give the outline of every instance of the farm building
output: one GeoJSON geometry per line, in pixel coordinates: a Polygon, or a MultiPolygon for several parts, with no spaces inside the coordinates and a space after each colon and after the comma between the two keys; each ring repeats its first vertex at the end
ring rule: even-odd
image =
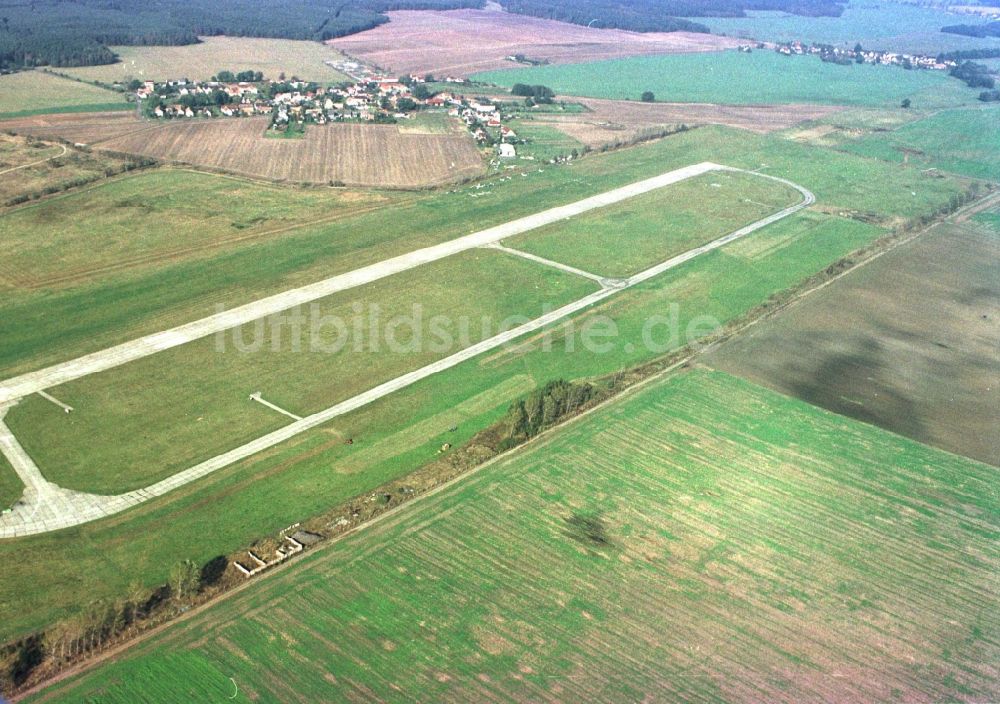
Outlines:
{"type": "Polygon", "coordinates": [[[516,150],[514,145],[509,144],[506,143],[499,145],[499,156],[502,158],[516,158],[516,150]]]}

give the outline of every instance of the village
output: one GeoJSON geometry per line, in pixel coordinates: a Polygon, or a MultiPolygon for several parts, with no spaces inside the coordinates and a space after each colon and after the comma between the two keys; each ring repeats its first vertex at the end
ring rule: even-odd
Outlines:
{"type": "MultiPolygon", "coordinates": [[[[859,44],[852,49],[844,49],[825,44],[816,43],[809,45],[799,41],[794,41],[775,45],[773,50],[783,55],[818,55],[825,61],[844,64],[855,63],[894,65],[908,69],[949,70],[957,66],[957,62],[943,57],[920,54],[901,53],[885,51],[866,50],[859,44]]],[[[750,47],[740,47],[740,51],[749,51],[750,47]]]]}
{"type": "MultiPolygon", "coordinates": [[[[353,64],[349,75],[356,82],[327,86],[295,79],[264,80],[261,75],[253,76],[256,80],[217,80],[224,77],[252,78],[248,75],[223,72],[215,80],[198,82],[181,79],[162,82],[147,81],[132,86],[141,111],[147,118],[164,119],[226,118],[271,116],[268,132],[271,136],[291,136],[301,133],[307,124],[320,125],[337,122],[366,122],[389,124],[411,119],[421,110],[441,111],[463,122],[481,146],[497,146],[500,158],[515,158],[517,134],[502,122],[501,106],[490,101],[471,99],[459,93],[433,90],[429,85],[435,83],[434,76],[411,76],[391,77],[377,73],[371,69],[353,64]]],[[[462,86],[468,83],[464,78],[447,77],[437,84],[462,86]]]]}

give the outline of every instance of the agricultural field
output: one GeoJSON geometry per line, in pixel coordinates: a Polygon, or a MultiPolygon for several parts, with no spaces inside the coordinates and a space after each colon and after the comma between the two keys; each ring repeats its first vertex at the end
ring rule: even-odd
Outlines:
{"type": "Polygon", "coordinates": [[[138,118],[133,111],[112,111],[110,112],[56,113],[34,115],[0,120],[0,130],[21,135],[26,135],[45,139],[69,142],[76,144],[92,145],[115,137],[119,137],[136,132],[158,129],[158,123],[138,118]]]}
{"type": "Polygon", "coordinates": [[[521,54],[531,59],[561,64],[637,55],[712,51],[737,45],[738,41],[713,35],[682,32],[660,33],[639,33],[586,27],[516,14],[486,10],[455,10],[442,12],[412,11],[389,12],[390,22],[364,32],[332,40],[328,42],[344,53],[378,66],[392,74],[433,74],[438,78],[467,76],[472,73],[517,66],[505,57],[521,54]]]}
{"type": "Polygon", "coordinates": [[[51,687],[30,702],[132,702],[137,690],[160,702],[209,697],[242,701],[398,699],[538,701],[751,700],[778,701],[989,701],[1000,695],[996,677],[998,615],[995,576],[999,561],[993,468],[927,447],[717,372],[695,371],[665,379],[454,485],[147,639],[116,660],[51,687]]]}
{"type": "Polygon", "coordinates": [[[953,78],[928,71],[908,71],[892,66],[859,65],[843,66],[823,62],[816,56],[783,56],[773,51],[757,50],[750,54],[733,51],[665,56],[645,56],[560,66],[544,66],[478,73],[473,76],[474,80],[509,87],[517,83],[549,85],[559,96],[579,96],[620,100],[638,100],[644,91],[652,91],[658,100],[672,102],[718,103],[741,105],[806,103],[824,105],[870,106],[897,105],[905,98],[910,98],[915,106],[950,105],[974,102],[979,94],[953,78]]]}
{"type": "Polygon", "coordinates": [[[64,78],[43,71],[35,70],[0,75],[0,119],[49,112],[83,112],[103,110],[127,110],[131,108],[123,94],[85,83],[64,78]]]}
{"type": "Polygon", "coordinates": [[[397,188],[426,188],[481,175],[485,170],[481,155],[469,133],[455,126],[445,134],[417,134],[399,129],[396,125],[334,124],[308,126],[302,139],[266,139],[269,118],[250,118],[163,124],[154,130],[138,132],[102,141],[99,149],[138,155],[273,181],[292,183],[397,188]]]}
{"type": "Polygon", "coordinates": [[[906,162],[915,166],[936,168],[972,177],[1000,181],[1000,105],[981,106],[935,112],[924,118],[900,126],[887,133],[870,133],[859,139],[844,140],[841,148],[864,155],[899,162],[906,162]]]}
{"type": "Polygon", "coordinates": [[[674,256],[729,233],[800,201],[802,196],[791,187],[747,174],[719,172],[706,174],[658,191],[576,218],[569,222],[550,226],[504,241],[508,246],[605,277],[626,278],[674,256]]]}
{"type": "Polygon", "coordinates": [[[203,36],[200,43],[182,46],[114,46],[110,48],[120,57],[120,63],[97,66],[60,69],[60,72],[89,81],[96,81],[105,83],[126,82],[133,79],[163,81],[184,78],[195,81],[208,81],[221,70],[244,71],[249,70],[262,72],[266,79],[275,80],[283,73],[289,78],[296,77],[302,80],[326,84],[350,80],[345,76],[323,62],[343,59],[342,54],[318,42],[293,40],[241,37],[203,36]]]}
{"type": "Polygon", "coordinates": [[[515,123],[519,136],[523,135],[525,126],[531,124],[544,125],[556,128],[571,138],[593,148],[628,141],[654,130],[682,125],[691,127],[710,124],[723,125],[763,133],[787,129],[803,122],[820,119],[837,112],[837,106],[797,105],[743,106],[685,103],[649,103],[582,98],[578,101],[583,109],[576,111],[526,111],[515,123]]]}
{"type": "Polygon", "coordinates": [[[801,41],[805,43],[824,43],[851,49],[859,42],[866,48],[891,51],[935,54],[946,51],[1000,47],[1000,40],[988,38],[981,39],[939,32],[943,26],[976,22],[972,16],[948,12],[938,7],[923,7],[916,4],[899,2],[873,2],[869,0],[851,0],[840,17],[808,17],[772,11],[750,12],[743,18],[699,17],[697,21],[708,26],[716,34],[770,41],[801,41]]]}
{"type": "Polygon", "coordinates": [[[473,186],[413,198],[405,207],[387,207],[327,226],[309,228],[238,251],[217,253],[210,260],[166,265],[160,270],[55,292],[40,291],[4,299],[1,323],[7,367],[36,368],[42,360],[62,359],[210,312],[217,302],[233,305],[544,209],[706,159],[780,175],[806,185],[820,198],[816,206],[756,233],[736,245],[715,251],[607,301],[553,330],[550,348],[538,347],[539,336],[464,363],[133,510],[71,531],[33,537],[0,545],[6,568],[0,587],[0,637],[7,638],[81,610],[93,600],[117,597],[133,579],[146,586],[160,584],[177,561],[188,558],[200,564],[406,475],[435,458],[444,442],[459,446],[502,415],[512,400],[553,379],[599,376],[649,361],[686,343],[689,327],[709,316],[723,325],[886,233],[895,223],[935,211],[968,186],[955,178],[932,178],[888,163],[725,128],[703,128],[628,150],[586,157],[561,168],[547,168],[524,177],[498,177],[473,186]],[[586,330],[607,316],[615,323],[614,345],[600,354],[591,353],[580,341],[586,330]],[[647,321],[670,312],[675,303],[679,338],[659,327],[651,341],[645,337],[647,321]],[[30,584],[39,606],[28,611],[17,607],[24,585],[30,584]],[[27,551],[46,560],[15,559],[27,551]]]}
{"type": "Polygon", "coordinates": [[[66,488],[102,494],[116,494],[146,486],[290,423],[288,418],[248,400],[249,395],[261,391],[265,399],[300,416],[310,415],[509,328],[514,316],[538,317],[543,311],[576,300],[597,289],[596,283],[498,252],[478,250],[459,255],[320,300],[301,309],[301,337],[294,337],[290,322],[278,325],[273,318],[251,323],[222,337],[210,337],[51,389],[53,395],[77,409],[71,415],[40,397],[30,397],[10,410],[5,421],[49,479],[66,488]]]}
{"type": "Polygon", "coordinates": [[[997,322],[1000,318],[1000,227],[990,227],[990,214],[964,221],[946,223],[845,277],[718,349],[705,362],[836,412],[981,461],[1000,466],[1000,397],[997,322]]]}
{"type": "Polygon", "coordinates": [[[237,179],[173,169],[160,169],[140,175],[111,181],[75,194],[51,199],[11,211],[2,218],[9,235],[0,242],[0,277],[11,286],[24,289],[55,288],[83,280],[105,278],[112,272],[149,269],[167,262],[193,259],[242,243],[280,236],[296,226],[332,220],[392,202],[391,196],[361,193],[351,195],[325,190],[301,190],[253,184],[237,179]]]}

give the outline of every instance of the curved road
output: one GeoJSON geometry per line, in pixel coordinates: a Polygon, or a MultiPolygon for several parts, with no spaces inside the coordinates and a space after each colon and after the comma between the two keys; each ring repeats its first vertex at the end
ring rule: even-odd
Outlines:
{"type": "MultiPolygon", "coordinates": [[[[785,179],[706,162],[674,171],[612,191],[392,259],[275,296],[218,315],[37,372],[9,380],[0,385],[0,448],[27,486],[22,502],[13,510],[0,516],[0,538],[11,538],[42,533],[85,523],[118,513],[201,478],[474,357],[557,322],[584,309],[797,212],[815,202],[812,192],[785,179]],[[601,289],[531,321],[375,387],[140,490],[112,497],[69,491],[47,481],[2,421],[5,411],[20,398],[54,385],[110,368],[251,320],[475,247],[492,246],[507,237],[598,208],[713,170],[745,172],[788,185],[803,195],[800,202],[706,244],[690,250],[624,280],[604,281],[601,289]]],[[[563,266],[542,260],[540,264],[563,266]]]]}

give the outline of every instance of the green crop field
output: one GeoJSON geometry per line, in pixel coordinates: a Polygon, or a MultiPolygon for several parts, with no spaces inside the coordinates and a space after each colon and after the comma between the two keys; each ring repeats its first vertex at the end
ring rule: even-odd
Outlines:
{"type": "Polygon", "coordinates": [[[543,84],[553,89],[557,94],[638,101],[643,91],[654,91],[657,100],[671,102],[697,102],[739,104],[772,104],[805,103],[864,106],[898,105],[902,99],[909,98],[916,104],[952,105],[975,100],[978,94],[954,78],[927,71],[907,71],[899,67],[866,65],[843,66],[822,62],[815,56],[782,56],[773,51],[757,50],[750,54],[733,51],[636,57],[579,64],[553,65],[480,73],[474,76],[475,80],[509,87],[516,83],[543,84]]]}
{"type": "Polygon", "coordinates": [[[936,54],[943,51],[1000,47],[1000,40],[989,38],[974,38],[940,32],[941,27],[949,25],[977,23],[973,16],[947,12],[939,8],[899,2],[873,2],[869,0],[854,0],[849,3],[840,17],[810,17],[770,11],[750,12],[744,18],[723,18],[703,17],[695,20],[708,26],[713,33],[772,41],[801,41],[807,43],[823,43],[852,48],[859,42],[866,48],[903,52],[936,54]]]}
{"type": "Polygon", "coordinates": [[[973,219],[978,222],[987,225],[996,233],[1000,234],[1000,210],[994,209],[995,210],[982,212],[975,215],[973,219]]]}
{"type": "Polygon", "coordinates": [[[605,277],[625,278],[688,250],[729,233],[800,201],[802,196],[793,189],[780,183],[741,173],[716,172],[703,175],[592,213],[507,240],[506,245],[605,277]]]}
{"type": "Polygon", "coordinates": [[[49,390],[76,410],[71,416],[39,396],[26,399],[7,414],[7,424],[50,480],[66,488],[110,495],[140,488],[290,423],[290,419],[247,399],[253,392],[300,416],[312,414],[511,327],[512,316],[539,317],[546,306],[557,307],[598,289],[594,282],[498,252],[480,250],[457,255],[302,307],[298,334],[290,322],[275,324],[272,318],[249,324],[223,338],[210,337],[49,390]]]}
{"type": "Polygon", "coordinates": [[[1000,656],[1000,611],[995,589],[1000,529],[993,468],[938,451],[762,389],[720,372],[694,371],[663,381],[600,411],[464,481],[330,547],[142,643],[114,662],[56,685],[32,702],[132,702],[139,692],[150,700],[327,701],[424,699],[438,701],[749,701],[993,700],[1000,694],[993,665],[1000,656]]]}
{"type": "MultiPolygon", "coordinates": [[[[808,185],[825,207],[861,212],[884,221],[930,213],[964,188],[956,179],[937,179],[877,160],[724,128],[703,128],[628,150],[591,156],[564,167],[542,169],[514,179],[420,196],[392,196],[329,222],[318,219],[281,233],[281,237],[251,238],[189,256],[162,258],[153,266],[121,267],[121,259],[83,251],[78,245],[67,247],[106,269],[97,277],[74,282],[72,286],[10,287],[0,299],[0,372],[6,376],[66,359],[209,314],[217,304],[236,305],[497,224],[703,160],[764,171],[808,185]]],[[[219,240],[218,231],[233,232],[232,223],[255,226],[245,217],[256,198],[276,200],[271,189],[237,179],[190,175],[177,177],[180,181],[158,181],[160,174],[148,174],[141,194],[132,202],[115,199],[116,185],[37,204],[34,215],[0,214],[0,229],[8,218],[35,217],[42,227],[48,214],[63,221],[78,208],[91,214],[76,230],[83,237],[100,237],[105,230],[123,227],[115,203],[140,214],[148,202],[177,201],[176,193],[187,193],[198,203],[197,192],[213,179],[239,186],[234,195],[219,199],[226,209],[211,208],[217,228],[207,239],[219,240]]],[[[165,242],[139,219],[134,226],[153,242],[165,242]]],[[[24,274],[21,270],[0,275],[8,285],[24,274]]],[[[29,231],[22,235],[43,251],[45,245],[29,231]]],[[[133,245],[105,240],[112,252],[133,245]]],[[[310,202],[288,190],[289,204],[310,202]]],[[[178,237],[199,241],[199,233],[178,233],[178,237]]],[[[171,219],[165,216],[158,225],[170,233],[171,219]]]]}
{"type": "Polygon", "coordinates": [[[901,126],[888,133],[880,132],[870,134],[856,141],[845,141],[842,148],[856,153],[902,163],[905,157],[909,164],[932,167],[973,177],[1000,181],[1000,106],[992,105],[982,107],[947,110],[934,113],[925,118],[901,126]]]}
{"type": "Polygon", "coordinates": [[[277,80],[282,72],[289,78],[294,76],[302,80],[336,84],[349,79],[323,62],[344,58],[342,54],[327,45],[318,42],[278,39],[215,36],[202,38],[202,43],[182,46],[120,46],[111,48],[121,58],[119,63],[97,66],[60,69],[60,71],[87,80],[109,83],[134,79],[162,81],[185,78],[196,81],[208,80],[222,70],[230,70],[236,72],[250,70],[262,72],[267,80],[277,80]]]}
{"type": "MultiPolygon", "coordinates": [[[[41,360],[73,357],[83,350],[213,312],[218,301],[231,306],[407,251],[699,161],[710,160],[791,178],[816,192],[818,205],[617,296],[553,331],[551,348],[518,344],[469,361],[127,513],[74,529],[0,544],[6,577],[0,581],[0,638],[6,638],[79,611],[93,600],[116,597],[134,580],[149,587],[162,582],[174,563],[185,558],[201,563],[407,474],[435,457],[443,442],[460,444],[500,416],[513,399],[552,379],[603,375],[650,360],[687,342],[690,324],[705,324],[704,315],[725,323],[884,234],[884,226],[935,211],[966,187],[957,178],[935,178],[886,162],[723,128],[703,128],[627,150],[584,158],[567,166],[434,194],[408,197],[408,201],[325,225],[311,226],[202,260],[168,264],[158,269],[54,291],[4,292],[0,322],[6,365],[38,366],[41,360]],[[607,315],[618,329],[610,348],[594,354],[580,343],[587,328],[607,315]],[[38,606],[26,611],[17,604],[29,584],[38,606]],[[37,560],[16,559],[26,553],[45,557],[37,560]],[[664,322],[674,316],[676,337],[664,322]]],[[[174,372],[162,364],[147,382],[152,387],[174,372]]],[[[20,412],[47,412],[28,399],[20,412]]]]}
{"type": "Polygon", "coordinates": [[[0,76],[0,118],[51,112],[80,112],[125,109],[131,108],[122,94],[85,83],[56,76],[42,71],[34,70],[0,76]]]}

